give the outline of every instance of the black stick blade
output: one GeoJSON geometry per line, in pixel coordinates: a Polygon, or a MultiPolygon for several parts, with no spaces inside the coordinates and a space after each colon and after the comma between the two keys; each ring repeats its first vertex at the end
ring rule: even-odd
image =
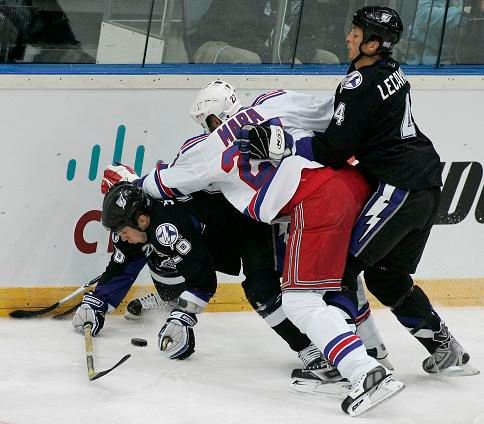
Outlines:
{"type": "Polygon", "coordinates": [[[106,370],[98,372],[93,376],[89,378],[92,381],[97,379],[107,374],[122,364],[128,359],[131,357],[131,354],[127,354],[112,367],[106,370]]]}
{"type": "Polygon", "coordinates": [[[58,306],[59,306],[59,302],[58,302],[48,307],[34,311],[28,310],[16,310],[12,311],[9,315],[14,318],[33,318],[47,313],[53,310],[58,306]]]}
{"type": "Polygon", "coordinates": [[[79,303],[77,304],[63,312],[57,314],[52,316],[53,319],[63,319],[68,315],[75,311],[81,304],[82,303],[79,303]]]}

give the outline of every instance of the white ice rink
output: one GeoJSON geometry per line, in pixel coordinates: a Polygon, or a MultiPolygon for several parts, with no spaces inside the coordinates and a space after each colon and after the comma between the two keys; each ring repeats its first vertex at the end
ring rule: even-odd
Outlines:
{"type": "MultiPolygon", "coordinates": [[[[120,316],[109,316],[101,336],[93,339],[96,371],[108,368],[126,354],[131,352],[132,358],[111,373],[93,382],[88,381],[85,360],[84,338],[73,331],[69,320],[60,321],[47,318],[26,320],[0,319],[0,424],[152,424],[335,424],[351,422],[405,424],[484,424],[484,374],[470,377],[442,378],[428,376],[420,368],[426,352],[396,321],[388,310],[375,310],[374,314],[391,354],[391,359],[396,368],[395,375],[407,384],[406,390],[392,400],[360,417],[350,418],[340,411],[339,400],[310,395],[292,393],[287,389],[292,368],[301,366],[297,357],[266,325],[255,313],[204,313],[195,329],[197,340],[196,353],[187,361],[174,361],[164,358],[158,350],[155,339],[164,317],[152,315],[142,322],[127,321],[120,316]],[[131,337],[148,338],[148,346],[141,349],[130,344],[131,337]]],[[[440,315],[445,318],[451,330],[471,354],[473,364],[484,371],[483,308],[438,308],[440,315]]]]}

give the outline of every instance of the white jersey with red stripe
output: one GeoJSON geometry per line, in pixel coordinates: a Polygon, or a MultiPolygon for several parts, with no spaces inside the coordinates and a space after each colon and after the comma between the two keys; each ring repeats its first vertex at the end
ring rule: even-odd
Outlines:
{"type": "Polygon", "coordinates": [[[326,129],[333,115],[333,97],[318,97],[290,91],[276,90],[265,93],[257,98],[251,107],[243,109],[226,121],[211,134],[204,134],[190,139],[185,142],[171,165],[161,163],[144,178],[143,189],[154,198],[166,198],[179,197],[203,189],[220,190],[229,201],[239,210],[257,220],[271,222],[294,194],[299,184],[302,168],[317,168],[323,166],[300,156],[290,156],[278,163],[273,161],[249,159],[249,155],[241,152],[241,145],[237,140],[240,128],[248,124],[280,125],[294,140],[293,152],[298,141],[326,129]]]}

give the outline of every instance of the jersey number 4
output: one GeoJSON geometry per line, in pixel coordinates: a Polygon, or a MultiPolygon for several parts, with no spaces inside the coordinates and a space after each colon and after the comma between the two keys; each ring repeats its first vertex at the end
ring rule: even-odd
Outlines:
{"type": "Polygon", "coordinates": [[[345,103],[341,102],[340,102],[334,112],[333,117],[336,120],[336,124],[340,127],[345,118],[345,103]]]}
{"type": "Polygon", "coordinates": [[[411,94],[407,93],[405,103],[405,110],[403,119],[401,125],[401,138],[404,139],[414,137],[416,136],[416,130],[415,125],[413,121],[411,110],[411,106],[410,95],[411,94]]]}

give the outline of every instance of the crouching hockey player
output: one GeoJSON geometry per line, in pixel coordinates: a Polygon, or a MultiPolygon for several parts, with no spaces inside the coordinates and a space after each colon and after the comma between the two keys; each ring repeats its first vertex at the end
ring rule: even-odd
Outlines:
{"type": "Polygon", "coordinates": [[[192,327],[197,323],[197,314],[201,313],[216,290],[216,271],[239,276],[241,259],[246,278],[242,285],[247,298],[256,311],[302,360],[304,368],[325,369],[326,362],[318,350],[284,315],[281,308],[280,273],[275,270],[272,226],[254,222],[238,212],[220,194],[203,192],[195,193],[188,199],[162,202],[152,200],[133,184],[121,183],[109,190],[104,201],[102,214],[103,224],[113,231],[112,236],[115,248],[108,266],[94,292],[86,294],[73,319],[75,330],[82,333],[84,322],[93,322],[93,335],[97,336],[103,327],[106,313],[115,309],[126,295],[146,262],[149,267],[157,293],[129,302],[127,318],[138,317],[143,308],[148,309],[160,305],[173,310],[160,334],[160,350],[163,337],[170,337],[173,341],[169,349],[161,349],[172,359],[185,359],[195,351],[195,337],[192,327]]]}

